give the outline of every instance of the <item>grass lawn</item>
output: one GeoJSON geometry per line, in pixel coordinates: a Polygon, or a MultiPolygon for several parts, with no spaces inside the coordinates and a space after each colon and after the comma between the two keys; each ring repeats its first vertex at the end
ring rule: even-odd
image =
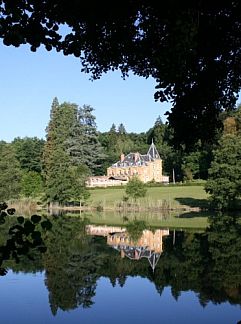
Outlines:
{"type": "MultiPolygon", "coordinates": [[[[139,203],[144,206],[145,205],[150,206],[148,205],[154,204],[158,205],[162,201],[166,200],[169,204],[170,207],[175,208],[183,206],[196,207],[207,207],[208,203],[208,196],[202,186],[180,186],[172,187],[166,186],[164,187],[154,187],[148,188],[146,197],[138,200],[139,203]]],[[[125,189],[106,188],[104,189],[96,189],[90,190],[91,197],[90,198],[90,204],[95,205],[100,203],[105,207],[114,207],[117,202],[120,202],[125,194],[125,189]]]]}
{"type": "Polygon", "coordinates": [[[125,227],[128,221],[131,221],[135,219],[144,220],[148,226],[158,228],[198,229],[205,229],[208,225],[207,213],[201,212],[179,210],[185,207],[208,207],[208,196],[202,186],[163,186],[161,187],[152,187],[148,188],[146,197],[137,200],[141,207],[160,206],[160,201],[167,201],[169,206],[175,210],[170,211],[158,209],[149,209],[148,211],[136,212],[131,211],[119,212],[114,208],[118,202],[122,201],[125,194],[125,188],[102,188],[90,190],[91,197],[90,197],[88,205],[95,207],[100,206],[104,207],[104,212],[81,212],[82,217],[84,215],[89,219],[92,224],[120,226],[125,227]],[[108,208],[113,210],[108,210],[108,208]]]}

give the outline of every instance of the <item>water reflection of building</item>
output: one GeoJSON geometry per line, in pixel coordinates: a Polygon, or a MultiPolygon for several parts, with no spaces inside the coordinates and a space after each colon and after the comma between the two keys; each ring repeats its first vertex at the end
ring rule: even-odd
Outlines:
{"type": "Polygon", "coordinates": [[[94,235],[103,236],[107,237],[107,244],[115,249],[119,251],[122,258],[127,257],[133,260],[139,260],[142,258],[147,258],[153,271],[163,251],[163,237],[169,235],[169,230],[158,229],[153,231],[148,230],[144,230],[140,238],[135,242],[131,238],[125,228],[112,226],[103,226],[87,225],[87,233],[90,235],[94,235]]]}

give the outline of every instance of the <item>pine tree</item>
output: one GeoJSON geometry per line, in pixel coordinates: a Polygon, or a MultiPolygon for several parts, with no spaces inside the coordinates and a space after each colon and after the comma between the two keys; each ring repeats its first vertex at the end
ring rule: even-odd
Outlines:
{"type": "Polygon", "coordinates": [[[110,129],[109,133],[116,133],[117,132],[116,129],[116,125],[113,123],[110,129]]]}
{"type": "Polygon", "coordinates": [[[159,115],[156,120],[154,126],[154,127],[163,126],[164,125],[162,120],[160,116],[161,115],[159,115]]]}
{"type": "Polygon", "coordinates": [[[78,126],[78,107],[76,104],[64,103],[60,105],[58,104],[55,98],[51,109],[49,126],[47,128],[47,138],[43,156],[44,166],[44,173],[47,201],[51,202],[56,201],[62,203],[69,201],[78,196],[78,192],[76,190],[76,182],[79,187],[79,195],[81,195],[83,190],[84,185],[83,174],[75,174],[73,178],[73,166],[80,166],[82,152],[75,151],[75,155],[70,153],[74,151],[74,149],[69,151],[70,143],[76,143],[79,139],[79,134],[80,130],[78,126]]]}
{"type": "Polygon", "coordinates": [[[163,143],[165,135],[166,127],[163,123],[160,116],[156,119],[156,120],[153,127],[149,130],[147,136],[148,144],[151,144],[153,140],[158,149],[160,149],[163,143]]]}
{"type": "Polygon", "coordinates": [[[118,133],[121,134],[122,134],[122,135],[127,133],[125,127],[123,123],[121,123],[118,127],[118,133]]]}
{"type": "Polygon", "coordinates": [[[97,128],[95,120],[95,116],[93,114],[93,108],[88,105],[84,105],[83,108],[79,107],[78,112],[77,122],[73,125],[70,139],[68,143],[68,150],[74,165],[78,165],[82,164],[87,166],[93,174],[97,173],[101,163],[104,157],[103,149],[99,141],[98,136],[97,128]]]}

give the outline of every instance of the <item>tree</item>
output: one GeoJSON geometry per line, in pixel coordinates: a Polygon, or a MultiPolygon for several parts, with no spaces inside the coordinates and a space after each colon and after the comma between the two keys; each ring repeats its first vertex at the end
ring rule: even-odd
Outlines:
{"type": "Polygon", "coordinates": [[[109,132],[112,133],[116,133],[116,125],[113,123],[111,127],[109,132]]]}
{"type": "Polygon", "coordinates": [[[70,138],[66,141],[67,149],[74,164],[75,165],[86,165],[89,169],[91,173],[96,174],[101,166],[101,163],[104,158],[104,154],[103,149],[99,140],[99,135],[97,131],[97,127],[93,113],[93,108],[87,104],[82,107],[78,107],[77,114],[77,118],[74,122],[71,128],[70,133],[70,138]]]}
{"type": "Polygon", "coordinates": [[[98,170],[104,157],[103,149],[98,139],[97,124],[96,126],[95,117],[93,114],[94,108],[89,105],[83,105],[83,107],[79,109],[79,116],[80,126],[83,138],[82,146],[83,152],[83,156],[85,160],[82,162],[88,166],[90,170],[94,173],[98,170]]]}
{"type": "Polygon", "coordinates": [[[16,157],[20,164],[21,168],[22,169],[26,171],[31,171],[39,173],[41,173],[42,169],[42,157],[44,144],[44,140],[36,137],[31,138],[31,137],[20,138],[18,137],[13,140],[12,145],[13,145],[16,152],[16,157]]]}
{"type": "Polygon", "coordinates": [[[87,169],[82,166],[82,151],[78,150],[79,147],[76,148],[76,144],[80,138],[79,133],[78,112],[78,108],[76,104],[63,103],[60,106],[55,98],[52,105],[50,116],[51,118],[47,129],[47,139],[44,149],[43,160],[45,184],[45,189],[46,197],[48,202],[58,202],[63,203],[75,200],[80,201],[83,194],[85,185],[84,180],[87,174],[87,169]],[[72,151],[69,149],[72,144],[72,151]]]}
{"type": "Polygon", "coordinates": [[[4,142],[0,142],[0,184],[1,182],[0,191],[0,201],[5,201],[14,198],[18,198],[21,188],[20,181],[21,183],[21,172],[19,163],[16,158],[14,149],[11,145],[4,142]]]}
{"type": "Polygon", "coordinates": [[[148,144],[151,144],[153,141],[158,148],[159,150],[162,145],[164,140],[166,129],[166,125],[164,125],[160,117],[160,115],[155,122],[154,126],[147,132],[147,138],[148,144]]]}
{"type": "Polygon", "coordinates": [[[144,77],[152,76],[157,82],[155,99],[162,101],[172,100],[173,107],[168,116],[169,121],[174,130],[174,140],[187,146],[195,143],[197,138],[209,142],[214,137],[217,126],[222,127],[218,117],[221,110],[234,107],[241,84],[241,67],[238,63],[241,57],[240,22],[241,3],[237,0],[231,1],[226,0],[221,2],[185,1],[180,4],[179,0],[174,0],[163,3],[161,11],[158,2],[150,1],[128,1],[117,3],[93,1],[89,3],[62,1],[54,1],[47,0],[41,3],[31,0],[16,1],[11,2],[3,0],[0,6],[0,35],[4,44],[17,46],[29,43],[33,52],[43,44],[48,51],[55,47],[57,51],[61,51],[66,55],[73,55],[80,58],[83,72],[92,73],[93,78],[97,79],[107,71],[120,69],[124,77],[132,70],[134,74],[144,77]],[[67,34],[63,33],[62,25],[69,26],[67,34]]]}
{"type": "Polygon", "coordinates": [[[195,178],[200,178],[200,166],[201,152],[201,148],[200,150],[193,152],[190,153],[184,156],[183,159],[182,169],[184,176],[184,180],[192,180],[195,178]]]}
{"type": "Polygon", "coordinates": [[[241,195],[241,137],[234,135],[230,134],[228,135],[224,135],[219,142],[219,146],[214,152],[214,159],[211,165],[209,172],[209,178],[206,184],[206,191],[211,194],[211,200],[214,205],[218,209],[229,209],[234,208],[236,203],[238,199],[241,195]]]}
{"type": "Polygon", "coordinates": [[[126,134],[126,130],[124,125],[125,124],[121,123],[120,124],[118,127],[118,132],[119,134],[124,135],[126,134]]]}
{"type": "Polygon", "coordinates": [[[126,191],[127,196],[132,198],[136,201],[137,198],[145,197],[147,190],[145,184],[137,177],[132,177],[134,178],[130,179],[126,186],[125,193],[126,191]]]}
{"type": "Polygon", "coordinates": [[[43,183],[42,178],[40,174],[34,171],[30,171],[24,173],[21,180],[21,193],[26,197],[36,197],[42,193],[43,193],[43,183]]]}

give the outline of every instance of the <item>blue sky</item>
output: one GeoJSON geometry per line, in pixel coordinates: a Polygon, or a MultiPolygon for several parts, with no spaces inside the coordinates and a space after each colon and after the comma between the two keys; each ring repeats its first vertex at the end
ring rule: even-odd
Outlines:
{"type": "Polygon", "coordinates": [[[68,57],[54,51],[49,52],[41,48],[35,54],[29,50],[29,46],[25,45],[19,48],[3,46],[0,42],[0,87],[1,91],[0,100],[1,121],[0,132],[0,140],[11,141],[14,137],[35,136],[45,139],[45,129],[49,119],[50,107],[53,99],[56,95],[60,102],[66,101],[75,103],[79,105],[88,104],[94,107],[98,131],[108,131],[112,124],[124,124],[128,132],[140,132],[148,130],[152,126],[159,114],[165,122],[164,114],[172,106],[166,103],[154,102],[155,82],[152,78],[146,79],[131,75],[127,80],[122,80],[119,72],[111,72],[105,75],[99,80],[93,82],[89,80],[90,76],[80,72],[81,67],[78,58],[68,57]]]}

